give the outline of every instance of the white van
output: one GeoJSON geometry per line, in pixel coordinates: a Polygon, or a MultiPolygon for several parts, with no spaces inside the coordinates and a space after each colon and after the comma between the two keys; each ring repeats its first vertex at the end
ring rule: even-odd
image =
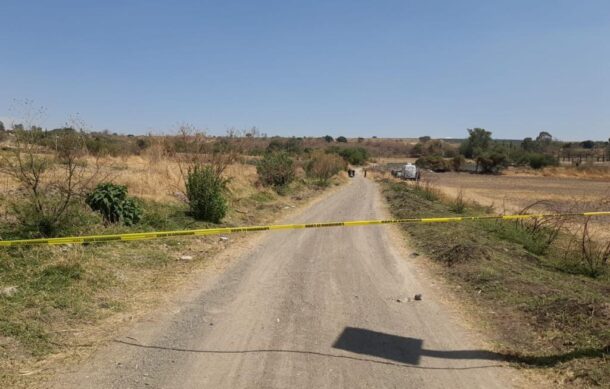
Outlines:
{"type": "Polygon", "coordinates": [[[420,170],[413,164],[409,163],[405,165],[404,165],[402,169],[402,177],[403,179],[414,180],[419,180],[420,176],[420,170]]]}

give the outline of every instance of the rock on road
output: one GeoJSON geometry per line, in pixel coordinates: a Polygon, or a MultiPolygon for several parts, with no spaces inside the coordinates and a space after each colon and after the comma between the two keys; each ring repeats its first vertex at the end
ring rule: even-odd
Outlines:
{"type": "MultiPolygon", "coordinates": [[[[478,336],[464,326],[450,306],[442,302],[437,288],[433,287],[399,243],[395,225],[299,230],[264,233],[253,246],[214,277],[202,277],[173,308],[167,308],[136,324],[77,368],[58,377],[57,387],[100,388],[301,388],[305,387],[392,388],[490,388],[515,386],[516,373],[485,348],[478,336]],[[413,301],[413,295],[422,293],[422,301],[413,301]]],[[[358,174],[349,184],[309,207],[288,222],[318,222],[388,217],[377,185],[358,174]]]]}

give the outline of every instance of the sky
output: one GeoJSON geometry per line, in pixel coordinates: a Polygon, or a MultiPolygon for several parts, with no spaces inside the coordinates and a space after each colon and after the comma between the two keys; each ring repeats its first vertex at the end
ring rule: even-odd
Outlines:
{"type": "Polygon", "coordinates": [[[429,0],[219,1],[92,0],[64,1],[1,0],[0,5],[0,120],[7,121],[35,116],[38,125],[52,129],[76,119],[90,129],[136,134],[173,132],[184,123],[220,136],[230,128],[246,129],[255,126],[263,133],[286,136],[415,137],[425,135],[436,137],[465,137],[467,128],[484,127],[496,138],[520,139],[545,130],[562,140],[610,139],[610,0],[452,1],[429,0]],[[40,116],[28,112],[26,100],[36,107],[44,107],[40,116]]]}

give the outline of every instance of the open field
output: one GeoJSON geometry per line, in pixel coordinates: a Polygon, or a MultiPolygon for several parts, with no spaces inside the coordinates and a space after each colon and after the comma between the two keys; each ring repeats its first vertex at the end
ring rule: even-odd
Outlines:
{"type": "Polygon", "coordinates": [[[610,199],[610,179],[604,180],[599,180],[566,177],[510,175],[486,175],[448,172],[442,173],[424,172],[421,177],[451,196],[455,197],[461,190],[466,199],[473,201],[485,206],[492,206],[498,210],[518,211],[537,201],[545,201],[547,210],[570,211],[576,206],[586,207],[590,210],[607,210],[610,199]]]}

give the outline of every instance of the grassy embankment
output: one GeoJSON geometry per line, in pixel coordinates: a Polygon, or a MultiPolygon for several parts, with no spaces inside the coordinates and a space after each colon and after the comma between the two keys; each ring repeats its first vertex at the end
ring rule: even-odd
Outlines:
{"type": "MultiPolygon", "coordinates": [[[[0,289],[16,287],[0,297],[0,387],[29,386],[38,384],[63,361],[83,358],[99,344],[112,337],[114,331],[123,323],[131,321],[157,304],[192,272],[205,267],[211,257],[238,239],[240,235],[230,235],[227,242],[217,236],[162,239],[158,240],[86,245],[9,248],[0,250],[0,289]],[[190,260],[180,259],[190,255],[190,260]]],[[[137,196],[144,209],[143,221],[132,227],[101,224],[98,215],[85,211],[84,218],[91,218],[92,222],[72,233],[85,234],[204,228],[213,225],[197,221],[187,215],[187,206],[174,195],[179,178],[175,164],[166,160],[153,163],[137,156],[124,160],[106,161],[105,168],[113,182],[128,185],[130,194],[137,196]]],[[[319,194],[322,190],[301,175],[281,196],[272,190],[258,186],[256,168],[250,164],[234,164],[225,172],[230,178],[230,211],[221,226],[261,224],[275,220],[286,210],[293,208],[319,194]]],[[[0,235],[4,240],[21,237],[11,224],[0,222],[0,235]]],[[[4,181],[0,193],[0,203],[14,195],[12,182],[4,181]]],[[[337,185],[345,178],[335,177],[330,184],[337,185]]]]}
{"type": "MultiPolygon", "coordinates": [[[[541,369],[559,383],[569,386],[610,386],[610,271],[607,264],[594,270],[582,262],[577,251],[570,251],[567,244],[572,238],[562,233],[550,246],[545,243],[549,230],[534,234],[523,225],[504,221],[480,221],[445,224],[406,224],[401,227],[412,237],[411,242],[420,251],[440,265],[433,267],[453,285],[474,317],[486,326],[499,351],[510,361],[522,367],[541,369]]],[[[433,189],[385,179],[381,185],[395,217],[428,217],[454,214],[477,215],[490,211],[475,204],[467,204],[443,197],[433,189]]]]}

